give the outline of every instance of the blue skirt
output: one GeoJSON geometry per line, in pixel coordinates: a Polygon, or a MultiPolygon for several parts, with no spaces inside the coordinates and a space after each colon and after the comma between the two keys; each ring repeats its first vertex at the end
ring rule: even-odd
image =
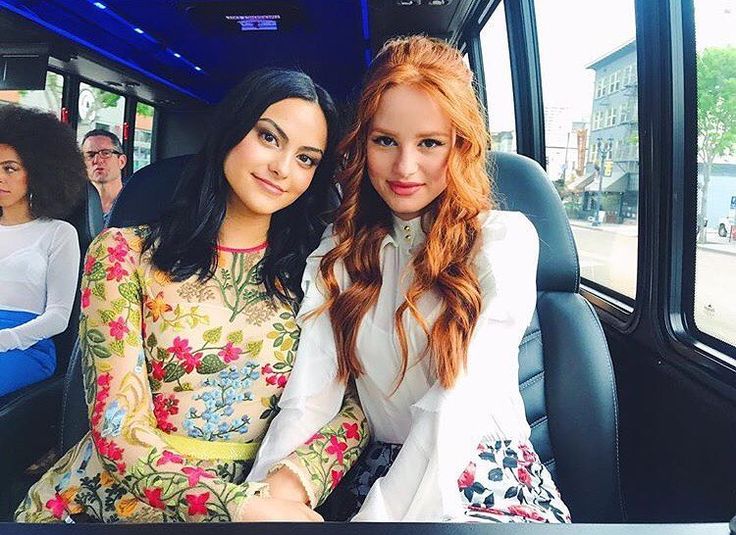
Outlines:
{"type": "MultiPolygon", "coordinates": [[[[45,339],[24,350],[16,349],[0,352],[0,397],[29,385],[39,382],[52,376],[56,367],[56,351],[52,339],[45,339]]],[[[0,310],[0,329],[6,329],[13,328],[33,320],[38,315],[28,312],[0,310]]]]}

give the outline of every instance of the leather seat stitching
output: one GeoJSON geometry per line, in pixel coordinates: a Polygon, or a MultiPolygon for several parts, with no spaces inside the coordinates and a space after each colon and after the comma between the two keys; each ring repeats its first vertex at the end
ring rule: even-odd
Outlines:
{"type": "Polygon", "coordinates": [[[593,316],[596,327],[596,332],[601,340],[601,347],[604,348],[608,358],[605,359],[609,378],[609,383],[611,391],[612,404],[614,412],[615,446],[616,456],[616,475],[618,490],[619,505],[622,514],[625,519],[625,509],[623,501],[623,496],[621,491],[620,472],[619,443],[618,409],[616,392],[615,391],[615,381],[608,345],[601,324],[595,311],[590,302],[580,296],[590,311],[593,316]]]}
{"type": "Polygon", "coordinates": [[[530,428],[534,428],[540,425],[545,422],[548,418],[547,415],[544,415],[530,424],[530,428]]]}
{"type": "Polygon", "coordinates": [[[524,390],[532,386],[540,381],[544,379],[544,371],[540,371],[529,379],[523,382],[520,386],[520,390],[524,390]]]}

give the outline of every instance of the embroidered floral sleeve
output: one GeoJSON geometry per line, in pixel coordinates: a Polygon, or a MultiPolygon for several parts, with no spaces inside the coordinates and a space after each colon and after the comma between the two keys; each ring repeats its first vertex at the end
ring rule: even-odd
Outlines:
{"type": "Polygon", "coordinates": [[[295,473],[307,492],[310,507],[314,508],[322,504],[360,455],[368,443],[369,435],[367,421],[360,405],[355,387],[351,385],[346,392],[341,410],[330,422],[287,458],[273,466],[270,473],[284,467],[295,473]]]}
{"type": "Polygon", "coordinates": [[[141,229],[108,229],[94,240],[85,260],[82,284],[82,309],[80,321],[80,338],[82,345],[86,391],[93,442],[104,466],[124,489],[154,508],[161,509],[169,519],[181,521],[220,521],[237,520],[240,508],[252,495],[267,495],[267,486],[257,483],[233,484],[224,480],[211,463],[185,457],[167,444],[167,435],[157,425],[157,412],[177,409],[165,406],[165,399],[155,403],[147,373],[144,343],[145,335],[142,315],[145,299],[139,266],[143,233],[141,229]]]}

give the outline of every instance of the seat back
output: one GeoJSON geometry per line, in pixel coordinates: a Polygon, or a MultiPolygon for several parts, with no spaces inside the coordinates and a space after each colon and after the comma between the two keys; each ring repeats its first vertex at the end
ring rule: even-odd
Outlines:
{"type": "Polygon", "coordinates": [[[622,522],[624,513],[620,486],[616,387],[610,355],[601,325],[592,307],[579,293],[579,264],[573,236],[559,197],[543,169],[533,160],[519,155],[499,152],[492,155],[489,169],[494,181],[494,193],[502,209],[522,212],[532,221],[539,235],[540,251],[537,279],[538,299],[536,311],[519,349],[519,384],[532,432],[531,440],[542,461],[552,473],[575,522],[622,522]]]}
{"type": "MultiPolygon", "coordinates": [[[[91,183],[87,182],[86,187],[86,193],[80,206],[71,214],[67,217],[67,221],[73,225],[77,231],[80,250],[80,260],[79,273],[81,273],[86,250],[93,239],[102,229],[104,224],[104,216],[98,191],[91,183]]],[[[80,306],[80,294],[77,290],[75,294],[75,299],[67,328],[53,338],[57,354],[57,373],[65,373],[73,347],[77,337],[80,306]]]]}

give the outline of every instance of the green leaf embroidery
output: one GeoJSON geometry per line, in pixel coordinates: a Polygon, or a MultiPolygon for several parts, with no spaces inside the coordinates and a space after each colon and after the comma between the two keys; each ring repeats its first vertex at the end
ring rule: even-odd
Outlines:
{"type": "Polygon", "coordinates": [[[92,294],[100,299],[105,299],[105,288],[104,284],[97,282],[92,287],[91,292],[92,294]]]}
{"type": "Polygon", "coordinates": [[[127,303],[125,299],[116,299],[111,302],[112,309],[114,313],[118,315],[122,313],[122,312],[125,308],[127,303]]]}
{"type": "Polygon", "coordinates": [[[246,344],[246,351],[252,358],[256,358],[259,354],[262,348],[263,343],[262,339],[257,341],[253,341],[246,344]]]}
{"type": "Polygon", "coordinates": [[[218,372],[222,370],[228,366],[216,355],[211,354],[205,356],[197,367],[197,372],[201,374],[210,374],[218,372]]]}
{"type": "Polygon", "coordinates": [[[210,329],[205,331],[202,336],[205,341],[211,344],[216,344],[219,340],[222,334],[222,327],[216,327],[218,328],[210,329]]]}
{"type": "Polygon", "coordinates": [[[138,287],[135,283],[131,282],[126,282],[119,285],[118,290],[121,296],[125,298],[128,301],[134,304],[140,302],[138,287]]]}
{"type": "Polygon", "coordinates": [[[89,347],[91,351],[96,357],[103,358],[108,358],[112,355],[109,349],[103,345],[93,345],[89,347]]]}
{"type": "Polygon", "coordinates": [[[90,329],[86,334],[88,341],[92,343],[97,344],[101,343],[105,341],[105,337],[100,331],[95,329],[90,329]]]}
{"type": "Polygon", "coordinates": [[[157,340],[154,334],[150,334],[147,339],[146,342],[146,346],[150,349],[151,349],[157,345],[157,340]]]}
{"type": "Polygon", "coordinates": [[[164,369],[165,376],[164,377],[164,382],[173,382],[177,380],[182,377],[186,373],[182,366],[177,363],[172,362],[166,365],[164,369]]]}
{"type": "Polygon", "coordinates": [[[112,353],[116,355],[122,356],[124,353],[124,344],[123,340],[116,340],[111,342],[110,342],[109,346],[112,353]]]}
{"type": "Polygon", "coordinates": [[[236,331],[227,335],[227,339],[228,341],[233,343],[234,344],[240,344],[243,340],[243,335],[242,331],[236,331]]]}
{"type": "Polygon", "coordinates": [[[95,262],[91,271],[87,276],[89,281],[99,281],[105,279],[106,273],[104,268],[101,262],[95,262]]]}
{"type": "Polygon", "coordinates": [[[114,311],[110,310],[104,310],[100,311],[100,318],[104,323],[108,323],[114,320],[116,315],[115,315],[114,311]]]}

